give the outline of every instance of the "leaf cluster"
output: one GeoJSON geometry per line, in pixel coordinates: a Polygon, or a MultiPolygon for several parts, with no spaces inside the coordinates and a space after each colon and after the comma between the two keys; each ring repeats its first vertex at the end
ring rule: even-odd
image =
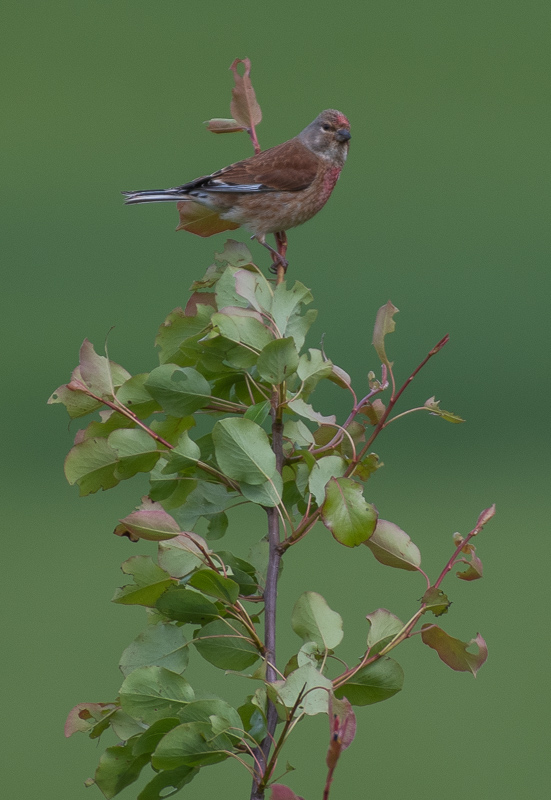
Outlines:
{"type": "MultiPolygon", "coordinates": [[[[150,372],[132,376],[85,340],[70,381],[56,390],[48,402],[64,404],[72,420],[100,411],[100,416],[78,431],[65,463],[65,477],[85,495],[112,488],[139,473],[149,473],[149,490],[139,506],[119,521],[114,533],[135,542],[143,539],[157,543],[157,556],[135,555],[121,565],[130,582],[118,589],[112,601],[121,605],[140,605],[147,609],[148,626],[123,652],[119,667],[125,677],[116,700],[109,703],[81,703],[70,712],[65,735],[80,731],[95,739],[110,727],[120,741],[102,755],[94,780],[107,799],[115,796],[150,765],[154,773],[138,800],[165,798],[187,785],[202,768],[230,758],[237,759],[264,789],[272,778],[279,752],[300,718],[321,713],[330,715],[331,741],[327,764],[333,771],[341,751],[351,743],[356,723],[351,707],[384,701],[402,690],[403,670],[388,653],[409,636],[424,613],[445,614],[450,603],[439,587],[443,577],[457,562],[467,562],[462,580],[481,578],[482,567],[470,542],[487,518],[465,538],[456,541],[456,551],[433,585],[421,568],[421,554],[408,535],[393,523],[379,518],[376,506],[365,498],[366,483],[382,464],[370,445],[392,419],[390,415],[405,385],[397,392],[383,340],[394,328],[392,303],[382,307],[377,317],[373,341],[383,365],[380,381],[370,372],[367,395],[358,399],[347,373],[316,348],[305,349],[305,338],[316,316],[310,291],[301,283],[272,285],[256,268],[245,245],[229,240],[202,279],[194,283],[188,304],[169,313],[156,338],[160,364],[150,372]],[[347,549],[364,545],[382,565],[424,575],[428,588],[415,615],[405,623],[384,608],[369,613],[364,656],[351,668],[334,655],[343,637],[343,620],[318,593],[303,591],[295,606],[290,623],[302,644],[275,680],[266,680],[266,650],[261,627],[270,546],[264,535],[244,558],[217,544],[227,534],[230,509],[246,502],[278,514],[283,532],[280,555],[299,543],[319,520],[347,549]],[[256,686],[239,707],[193,688],[184,676],[191,650],[216,668],[241,674],[256,686]],[[352,410],[343,424],[313,408],[312,396],[321,381],[330,381],[351,394],[352,410]],[[258,750],[267,737],[267,703],[272,702],[282,726],[270,760],[263,770],[258,750]],[[282,436],[282,464],[274,446],[275,430],[282,436]],[[387,406],[378,397],[393,385],[387,406]]],[[[451,669],[476,672],[487,656],[483,638],[467,643],[454,639],[435,625],[423,625],[421,638],[451,669]],[[468,644],[478,645],[478,654],[467,651],[468,644]]],[[[431,399],[426,408],[456,423],[431,399]]],[[[273,796],[285,797],[283,786],[275,784],[273,796]]]]}

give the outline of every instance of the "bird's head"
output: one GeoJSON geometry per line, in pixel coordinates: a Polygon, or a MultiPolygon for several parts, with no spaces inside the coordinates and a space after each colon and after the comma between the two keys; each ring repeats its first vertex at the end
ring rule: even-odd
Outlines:
{"type": "Polygon", "coordinates": [[[350,135],[350,124],[345,115],[334,109],[324,111],[297,136],[302,143],[318,156],[340,166],[344,165],[348,152],[350,135]]]}

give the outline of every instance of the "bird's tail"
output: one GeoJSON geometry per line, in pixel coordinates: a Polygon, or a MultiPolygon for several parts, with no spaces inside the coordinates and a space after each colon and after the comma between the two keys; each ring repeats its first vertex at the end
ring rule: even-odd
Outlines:
{"type": "Polygon", "coordinates": [[[165,190],[137,191],[123,191],[122,193],[125,197],[125,204],[133,204],[153,202],[175,202],[187,199],[186,195],[176,189],[169,189],[165,190]]]}

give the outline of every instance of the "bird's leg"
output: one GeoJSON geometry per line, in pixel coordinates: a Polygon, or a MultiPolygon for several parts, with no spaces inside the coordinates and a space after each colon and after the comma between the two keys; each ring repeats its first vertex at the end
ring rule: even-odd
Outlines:
{"type": "Polygon", "coordinates": [[[273,263],[270,269],[272,272],[277,273],[279,267],[285,272],[288,266],[288,263],[285,257],[287,246],[287,238],[285,232],[281,231],[274,234],[278,248],[277,250],[271,247],[265,240],[265,236],[261,235],[257,235],[250,237],[255,239],[263,246],[270,251],[273,263]]]}

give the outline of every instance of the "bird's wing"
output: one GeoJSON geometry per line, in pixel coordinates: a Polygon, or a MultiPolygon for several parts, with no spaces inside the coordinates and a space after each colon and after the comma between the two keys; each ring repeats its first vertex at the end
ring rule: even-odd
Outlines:
{"type": "Polygon", "coordinates": [[[278,146],[271,148],[245,160],[235,163],[208,176],[203,177],[177,188],[179,192],[185,193],[195,189],[204,189],[210,192],[231,192],[248,193],[282,191],[296,191],[306,189],[314,180],[320,166],[320,159],[297,139],[293,139],[278,146]]]}

